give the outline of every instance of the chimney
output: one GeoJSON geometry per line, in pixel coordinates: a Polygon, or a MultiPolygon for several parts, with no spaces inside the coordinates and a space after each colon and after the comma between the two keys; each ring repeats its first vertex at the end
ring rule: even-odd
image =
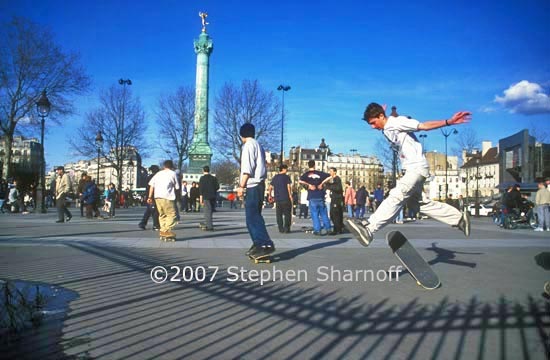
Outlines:
{"type": "Polygon", "coordinates": [[[492,147],[492,142],[490,141],[482,141],[482,156],[485,156],[486,152],[492,147]]]}

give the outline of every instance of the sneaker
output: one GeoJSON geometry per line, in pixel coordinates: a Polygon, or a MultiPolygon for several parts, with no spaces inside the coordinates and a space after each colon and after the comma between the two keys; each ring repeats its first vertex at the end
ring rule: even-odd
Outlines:
{"type": "Polygon", "coordinates": [[[251,252],[250,256],[252,256],[256,258],[267,256],[275,251],[275,247],[273,246],[259,246],[261,247],[256,247],[253,252],[251,252]]]}
{"type": "Polygon", "coordinates": [[[245,255],[249,256],[254,250],[255,252],[256,246],[255,244],[254,244],[246,251],[245,255]]]}
{"type": "Polygon", "coordinates": [[[366,247],[371,243],[373,239],[373,235],[370,230],[366,227],[369,223],[367,221],[363,221],[351,219],[345,219],[344,224],[349,231],[356,237],[360,244],[366,247]]]}
{"type": "Polygon", "coordinates": [[[67,218],[66,216],[66,221],[69,222],[72,218],[72,216],[68,216],[67,218]]]}
{"type": "Polygon", "coordinates": [[[57,220],[56,223],[63,223],[66,221],[62,220],[57,220]]]}
{"type": "Polygon", "coordinates": [[[470,237],[470,225],[471,227],[470,220],[470,216],[469,212],[465,211],[463,212],[462,213],[462,217],[459,222],[457,226],[459,230],[460,230],[464,233],[466,237],[470,237]]]}
{"type": "Polygon", "coordinates": [[[326,236],[328,233],[329,232],[325,229],[321,229],[320,234],[322,236],[326,236]]]}
{"type": "Polygon", "coordinates": [[[545,282],[544,286],[543,288],[545,293],[550,296],[550,282],[545,282]]]}
{"type": "Polygon", "coordinates": [[[533,230],[539,232],[545,231],[543,229],[543,228],[538,227],[533,230]]]}
{"type": "Polygon", "coordinates": [[[153,227],[152,230],[154,231],[158,231],[161,229],[157,227],[153,227]]]}
{"type": "Polygon", "coordinates": [[[146,226],[142,224],[139,224],[138,227],[143,230],[146,230],[146,226]]]}

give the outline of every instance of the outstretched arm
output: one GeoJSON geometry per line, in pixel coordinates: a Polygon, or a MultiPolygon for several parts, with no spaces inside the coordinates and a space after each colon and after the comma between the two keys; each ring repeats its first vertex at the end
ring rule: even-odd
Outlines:
{"type": "Polygon", "coordinates": [[[471,120],[471,113],[466,111],[462,111],[454,114],[450,119],[444,120],[439,120],[427,121],[419,124],[418,130],[430,130],[440,128],[442,127],[467,123],[471,120]]]}

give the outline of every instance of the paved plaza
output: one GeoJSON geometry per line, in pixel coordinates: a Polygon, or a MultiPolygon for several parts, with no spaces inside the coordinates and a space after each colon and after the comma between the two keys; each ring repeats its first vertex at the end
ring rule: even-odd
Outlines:
{"type": "Polygon", "coordinates": [[[301,226],[310,225],[310,220],[297,219],[291,234],[278,234],[273,209],[264,210],[269,231],[277,247],[275,263],[255,265],[243,254],[250,245],[243,210],[222,209],[214,214],[216,232],[202,232],[198,227],[203,214],[185,213],[175,231],[179,239],[174,243],[160,243],[157,232],[137,228],[144,208],[118,209],[115,219],[87,220],[72,209],[74,217],[69,223],[55,224],[56,214],[0,214],[0,278],[49,284],[75,294],[66,313],[49,316],[39,329],[26,332],[22,340],[0,352],[0,358],[35,359],[463,359],[546,359],[550,348],[550,303],[542,294],[544,282],[550,280],[550,274],[541,260],[550,256],[550,232],[534,232],[528,229],[504,230],[495,226],[489,218],[473,219],[471,238],[467,239],[457,230],[431,220],[425,220],[389,226],[376,234],[374,243],[366,249],[348,234],[318,237],[301,232],[301,226]],[[385,234],[393,229],[403,231],[440,277],[443,286],[430,292],[419,287],[406,271],[397,272],[399,262],[385,243],[385,234]]]}

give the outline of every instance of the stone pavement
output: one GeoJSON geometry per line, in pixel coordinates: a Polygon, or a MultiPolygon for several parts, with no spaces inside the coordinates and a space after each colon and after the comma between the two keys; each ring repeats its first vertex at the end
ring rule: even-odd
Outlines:
{"type": "Polygon", "coordinates": [[[55,224],[55,214],[0,215],[0,279],[15,279],[53,284],[77,293],[79,298],[70,302],[67,317],[52,319],[37,331],[26,334],[23,341],[0,352],[0,358],[155,359],[284,359],[288,358],[371,359],[545,359],[549,352],[550,304],[541,294],[544,281],[550,280],[550,274],[535,260],[549,255],[550,233],[537,233],[527,230],[508,231],[497,228],[487,219],[473,219],[473,237],[467,240],[458,231],[431,220],[389,226],[375,235],[375,242],[366,249],[348,235],[317,237],[298,231],[311,220],[298,220],[291,234],[278,234],[273,210],[267,209],[264,213],[277,249],[277,260],[271,264],[254,265],[242,254],[250,245],[242,210],[222,210],[215,214],[216,232],[202,232],[197,228],[202,214],[184,214],[176,230],[178,242],[161,243],[156,232],[136,228],[143,208],[119,210],[114,220],[89,221],[75,216],[70,223],[55,224]],[[442,280],[442,287],[431,292],[421,289],[406,272],[390,278],[400,264],[384,242],[384,233],[396,229],[404,231],[442,280]],[[167,270],[168,280],[158,284],[166,277],[159,265],[167,270]]]}

